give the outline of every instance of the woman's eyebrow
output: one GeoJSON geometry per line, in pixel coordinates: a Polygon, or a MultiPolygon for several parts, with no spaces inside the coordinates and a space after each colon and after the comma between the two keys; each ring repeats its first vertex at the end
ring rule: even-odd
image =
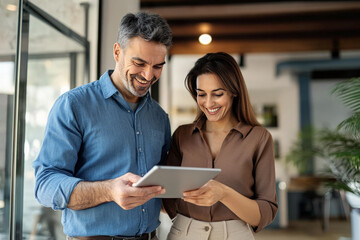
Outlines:
{"type": "MultiPolygon", "coordinates": [[[[220,88],[212,90],[212,92],[218,91],[221,90],[226,91],[226,90],[222,88],[220,88]]],[[[198,91],[205,91],[199,88],[195,89],[198,91]]]]}
{"type": "Polygon", "coordinates": [[[221,90],[226,91],[226,90],[222,88],[220,88],[212,90],[212,92],[219,91],[221,90]]]}

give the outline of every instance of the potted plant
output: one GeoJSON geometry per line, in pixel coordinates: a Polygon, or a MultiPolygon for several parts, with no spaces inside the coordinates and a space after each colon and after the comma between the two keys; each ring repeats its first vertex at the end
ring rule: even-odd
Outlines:
{"type": "Polygon", "coordinates": [[[299,133],[298,138],[293,144],[288,155],[286,157],[286,161],[292,163],[298,170],[300,177],[296,178],[295,184],[300,181],[302,185],[306,184],[316,186],[325,182],[327,185],[340,190],[344,190],[348,201],[352,209],[351,215],[352,229],[352,235],[353,239],[360,239],[360,144],[360,78],[355,78],[338,83],[333,90],[331,94],[336,94],[342,101],[347,106],[352,110],[351,116],[341,122],[338,126],[336,130],[317,130],[310,126],[304,129],[299,133]],[[312,161],[316,157],[322,157],[329,166],[330,177],[314,176],[312,161]]]}
{"type": "Polygon", "coordinates": [[[327,158],[333,176],[336,177],[337,181],[334,185],[335,187],[360,196],[360,78],[355,78],[350,80],[341,82],[333,89],[333,93],[337,94],[346,106],[347,105],[352,111],[352,115],[340,123],[336,131],[323,131],[320,137],[320,141],[324,154],[327,158]]]}
{"type": "Polygon", "coordinates": [[[293,142],[288,153],[285,158],[286,163],[291,163],[297,169],[299,176],[310,177],[314,176],[314,172],[313,161],[314,157],[319,155],[321,151],[317,144],[315,137],[317,136],[317,132],[315,128],[311,126],[307,126],[298,133],[297,140],[293,142]]]}
{"type": "Polygon", "coordinates": [[[351,216],[352,228],[352,239],[360,239],[360,232],[359,228],[360,224],[360,77],[338,83],[332,92],[338,96],[346,106],[348,106],[352,111],[352,115],[340,123],[336,131],[323,130],[319,136],[320,149],[328,164],[332,174],[336,181],[330,184],[334,187],[345,191],[347,200],[352,208],[351,216]]]}

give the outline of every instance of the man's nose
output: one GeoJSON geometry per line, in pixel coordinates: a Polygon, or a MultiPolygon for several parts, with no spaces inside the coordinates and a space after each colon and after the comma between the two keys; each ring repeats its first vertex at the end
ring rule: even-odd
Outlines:
{"type": "Polygon", "coordinates": [[[146,79],[144,80],[151,81],[153,80],[156,79],[154,75],[154,73],[152,69],[153,68],[148,67],[146,68],[145,68],[143,72],[143,77],[146,79]]]}

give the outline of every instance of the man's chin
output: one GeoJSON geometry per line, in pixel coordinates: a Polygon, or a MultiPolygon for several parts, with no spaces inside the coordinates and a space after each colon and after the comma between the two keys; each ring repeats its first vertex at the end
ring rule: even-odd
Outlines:
{"type": "Polygon", "coordinates": [[[146,95],[149,90],[151,85],[149,86],[144,87],[137,85],[138,86],[134,86],[134,81],[132,87],[132,92],[137,94],[135,95],[138,97],[142,97],[146,95]]]}
{"type": "Polygon", "coordinates": [[[138,97],[143,97],[147,94],[148,90],[144,91],[133,91],[133,95],[134,95],[138,97]]]}

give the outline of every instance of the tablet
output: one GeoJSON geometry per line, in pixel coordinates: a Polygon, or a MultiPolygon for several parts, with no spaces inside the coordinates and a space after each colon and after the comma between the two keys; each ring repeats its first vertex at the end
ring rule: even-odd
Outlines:
{"type": "Polygon", "coordinates": [[[157,198],[181,198],[184,191],[198,189],[210,180],[220,173],[221,169],[213,168],[184,167],[176,166],[160,166],[156,165],[136,183],[132,186],[138,187],[151,186],[158,185],[164,187],[166,190],[165,194],[159,195],[158,194],[157,198]]]}

